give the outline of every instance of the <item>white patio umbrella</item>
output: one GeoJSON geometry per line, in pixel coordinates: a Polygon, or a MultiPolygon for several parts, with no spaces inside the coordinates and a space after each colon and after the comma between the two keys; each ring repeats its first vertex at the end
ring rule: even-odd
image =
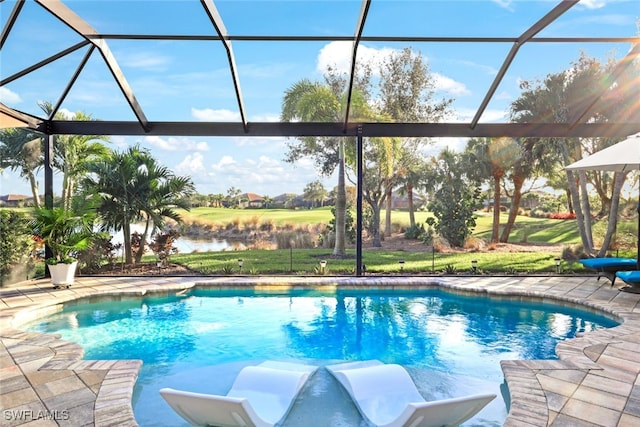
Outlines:
{"type": "MultiPolygon", "coordinates": [[[[634,170],[640,170],[640,133],[630,136],[624,140],[580,160],[566,167],[566,169],[573,170],[593,170],[623,172],[634,170]]],[[[640,269],[640,202],[638,208],[638,269],[640,269]]]]}

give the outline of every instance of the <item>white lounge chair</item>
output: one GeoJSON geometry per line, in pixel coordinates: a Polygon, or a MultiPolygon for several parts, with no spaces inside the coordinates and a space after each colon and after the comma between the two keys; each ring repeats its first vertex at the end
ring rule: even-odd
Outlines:
{"type": "Polygon", "coordinates": [[[338,380],[351,397],[364,419],[375,426],[394,427],[406,426],[415,427],[431,427],[456,426],[471,418],[495,398],[496,394],[483,394],[428,402],[422,397],[408,373],[402,366],[395,364],[384,364],[376,360],[371,361],[353,362],[326,366],[327,370],[338,380]]]}
{"type": "Polygon", "coordinates": [[[237,427],[253,426],[260,427],[274,426],[284,418],[290,409],[296,397],[308,379],[318,367],[303,364],[267,361],[257,366],[248,366],[241,370],[226,396],[195,393],[167,388],[160,389],[160,393],[174,411],[193,425],[202,426],[237,427]]]}

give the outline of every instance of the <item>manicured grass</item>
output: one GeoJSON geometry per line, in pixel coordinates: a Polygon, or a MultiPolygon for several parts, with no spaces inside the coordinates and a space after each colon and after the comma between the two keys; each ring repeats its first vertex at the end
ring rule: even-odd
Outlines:
{"type": "MultiPolygon", "coordinates": [[[[395,251],[363,251],[363,261],[367,272],[380,274],[401,272],[409,274],[422,273],[471,273],[471,260],[478,260],[478,270],[483,273],[554,273],[556,268],[555,259],[561,255],[555,252],[515,253],[480,252],[472,253],[442,253],[395,251]],[[401,269],[400,259],[404,261],[401,269]]],[[[286,249],[284,250],[259,250],[180,254],[173,255],[171,260],[193,270],[208,274],[319,274],[319,260],[327,260],[327,274],[353,274],[355,270],[355,252],[349,249],[347,259],[331,258],[331,249],[286,249]],[[243,260],[242,271],[238,265],[238,258],[243,260]]],[[[563,272],[584,271],[580,263],[562,261],[563,272]]]]}
{"type": "Polygon", "coordinates": [[[200,207],[202,208],[195,208],[190,211],[180,211],[180,214],[186,223],[193,222],[200,222],[216,224],[226,224],[238,221],[243,224],[249,222],[253,222],[259,224],[270,221],[279,226],[290,224],[296,225],[313,224],[321,223],[328,224],[333,218],[330,207],[326,207],[311,209],[300,209],[296,210],[286,209],[241,209],[200,207]]]}
{"type": "MultiPolygon", "coordinates": [[[[467,274],[471,272],[471,260],[477,260],[480,273],[497,273],[520,274],[551,273],[556,271],[555,258],[562,256],[558,248],[545,252],[526,252],[507,253],[488,250],[481,252],[443,253],[378,250],[363,250],[363,260],[368,274],[435,274],[448,273],[467,274]],[[400,259],[404,261],[401,271],[400,259]]],[[[326,274],[355,274],[355,250],[347,250],[349,257],[345,259],[332,258],[332,249],[285,249],[281,250],[258,250],[179,254],[173,255],[171,261],[202,273],[216,275],[239,274],[319,274],[319,263],[323,258],[328,261],[326,274]],[[238,259],[243,259],[244,263],[241,271],[238,265],[238,259]]],[[[196,208],[188,212],[181,212],[187,223],[194,222],[224,225],[234,223],[239,225],[271,222],[278,226],[288,225],[327,224],[332,220],[331,207],[295,210],[283,209],[250,209],[196,208]]],[[[574,220],[555,220],[518,216],[510,239],[510,243],[553,243],[568,246],[581,243],[574,220]]],[[[474,236],[488,241],[491,235],[492,213],[478,213],[474,236]]],[[[395,227],[406,228],[409,224],[409,216],[407,211],[392,211],[392,222],[395,227]]],[[[561,268],[563,273],[586,272],[580,263],[563,261],[561,268]]],[[[636,229],[636,221],[620,221],[619,230],[636,229]]],[[[637,251],[634,246],[620,251],[617,256],[635,257],[637,251]]],[[[427,212],[416,212],[416,222],[422,225],[431,214],[427,212]]],[[[154,256],[145,256],[145,261],[154,262],[154,256]]],[[[504,213],[501,217],[501,225],[508,220],[504,213]]]]}
{"type": "MultiPolygon", "coordinates": [[[[242,225],[248,222],[255,222],[260,223],[270,221],[279,226],[287,224],[295,225],[318,224],[328,224],[333,218],[330,207],[311,209],[245,209],[211,208],[195,208],[188,212],[180,212],[186,222],[197,222],[217,224],[226,224],[239,221],[242,225]]],[[[556,220],[523,216],[518,216],[510,238],[510,243],[551,243],[574,244],[579,243],[579,234],[574,220],[556,220]]],[[[491,213],[478,212],[474,235],[487,240],[490,238],[493,218],[491,213]]],[[[408,211],[393,210],[391,216],[393,225],[404,229],[410,225],[408,211]]],[[[427,218],[433,215],[428,212],[421,211],[415,213],[416,223],[424,225],[427,218]]],[[[507,223],[507,215],[501,213],[501,224],[507,223]]]]}

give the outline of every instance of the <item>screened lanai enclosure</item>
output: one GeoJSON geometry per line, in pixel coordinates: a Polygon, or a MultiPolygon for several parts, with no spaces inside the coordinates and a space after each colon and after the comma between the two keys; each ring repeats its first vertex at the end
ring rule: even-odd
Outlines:
{"type": "MultiPolygon", "coordinates": [[[[0,126],[3,130],[21,128],[44,138],[43,162],[37,171],[47,207],[54,201],[56,137],[62,135],[105,136],[115,150],[139,144],[177,174],[191,176],[199,194],[217,194],[233,188],[248,194],[271,195],[302,193],[307,183],[319,181],[329,190],[339,186],[341,176],[353,190],[355,221],[355,274],[363,274],[363,213],[369,205],[378,205],[378,223],[384,219],[384,211],[394,207],[386,199],[404,203],[416,160],[437,159],[443,149],[462,153],[470,141],[510,141],[499,148],[507,158],[505,178],[524,149],[531,163],[543,158],[549,149],[535,149],[552,141],[556,147],[576,147],[575,141],[584,141],[581,147],[595,147],[603,141],[612,143],[640,131],[640,4],[635,0],[529,1],[420,1],[356,0],[332,1],[145,0],[131,1],[85,0],[3,0],[0,5],[0,126]]],[[[1,196],[29,191],[19,168],[3,161],[1,196]]],[[[559,148],[555,171],[564,174],[562,167],[584,153],[559,148]]],[[[429,200],[429,180],[421,180],[413,190],[429,200]]],[[[482,179],[491,188],[490,172],[482,179]]]]}

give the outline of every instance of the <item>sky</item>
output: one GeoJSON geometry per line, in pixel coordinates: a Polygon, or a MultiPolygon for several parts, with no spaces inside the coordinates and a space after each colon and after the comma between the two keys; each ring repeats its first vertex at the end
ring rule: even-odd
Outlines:
{"type": "MultiPolygon", "coordinates": [[[[108,40],[109,47],[149,120],[239,122],[240,114],[224,48],[220,42],[143,40],[134,41],[108,40]]],[[[191,176],[200,194],[226,193],[230,187],[272,197],[285,193],[301,193],[308,183],[320,179],[329,190],[335,186],[335,177],[321,177],[310,158],[286,164],[287,138],[221,138],[166,136],[111,136],[111,147],[120,150],[131,144],[140,144],[178,175],[191,176]]],[[[363,36],[462,36],[517,37],[558,4],[554,1],[476,0],[466,1],[400,0],[372,0],[363,36]]],[[[284,91],[303,78],[320,81],[327,66],[348,71],[351,42],[278,42],[232,41],[248,122],[278,121],[284,91]]],[[[357,58],[374,66],[392,53],[408,46],[421,54],[434,78],[436,99],[453,98],[451,121],[470,122],[513,44],[509,43],[423,43],[361,42],[357,58]]],[[[227,0],[215,2],[229,35],[354,35],[361,2],[350,0],[301,1],[262,1],[227,0]]],[[[101,34],[162,34],[209,35],[216,34],[197,0],[124,1],[100,0],[67,0],[66,4],[101,34]]],[[[521,47],[480,122],[507,122],[509,106],[520,94],[519,83],[566,70],[581,52],[605,60],[610,56],[620,59],[631,47],[627,43],[530,43],[521,47]]],[[[28,0],[0,53],[0,80],[79,42],[81,38],[33,1],[28,0]]],[[[637,37],[640,4],[637,0],[583,0],[537,36],[544,37],[637,37]]],[[[79,110],[101,120],[136,120],[99,54],[94,51],[64,101],[60,110],[71,116],[79,110]]],[[[27,113],[40,115],[38,101],[57,102],[87,50],[81,49],[0,87],[0,102],[27,113]]],[[[0,177],[0,194],[30,194],[28,183],[14,172],[6,171],[0,177]]],[[[467,141],[463,139],[435,139],[425,149],[425,154],[435,154],[445,146],[459,151],[467,141]]],[[[3,27],[16,0],[0,1],[0,23],[3,27]]],[[[53,191],[59,193],[58,177],[53,191]]],[[[42,188],[42,172],[38,176],[42,188]]]]}

